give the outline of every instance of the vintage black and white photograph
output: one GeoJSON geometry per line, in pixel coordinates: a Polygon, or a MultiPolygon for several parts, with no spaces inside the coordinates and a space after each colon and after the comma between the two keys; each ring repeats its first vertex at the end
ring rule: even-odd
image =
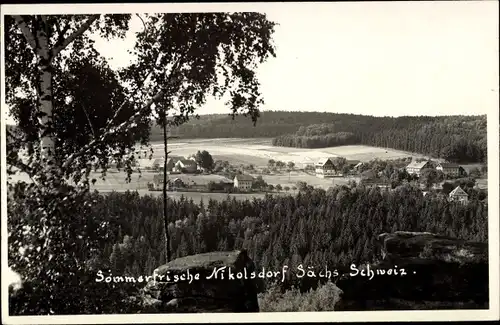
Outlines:
{"type": "Polygon", "coordinates": [[[120,320],[134,323],[188,319],[196,323],[231,316],[233,320],[390,320],[393,314],[405,320],[417,317],[393,312],[411,311],[446,320],[498,318],[498,134],[499,128],[498,1],[436,1],[432,2],[383,2],[174,4],[58,5],[2,5],[2,134],[2,315],[5,323],[105,323],[118,315],[133,314],[120,320]],[[98,321],[85,315],[101,315],[98,321]]]}

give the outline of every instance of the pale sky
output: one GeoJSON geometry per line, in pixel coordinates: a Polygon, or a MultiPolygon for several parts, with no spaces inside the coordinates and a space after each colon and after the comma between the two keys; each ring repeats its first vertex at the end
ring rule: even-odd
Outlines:
{"type": "MultiPolygon", "coordinates": [[[[377,116],[483,114],[498,108],[499,60],[498,37],[498,1],[461,2],[369,2],[272,4],[265,10],[257,10],[267,14],[269,19],[278,23],[274,37],[278,57],[270,59],[258,69],[258,75],[266,104],[262,110],[319,111],[373,115],[377,116]]],[[[112,67],[126,66],[131,59],[126,50],[132,48],[135,40],[134,33],[143,27],[138,17],[133,16],[130,33],[125,40],[97,41],[96,46],[103,55],[109,58],[112,67]]],[[[211,100],[198,114],[228,113],[229,109],[221,102],[211,100]]]]}

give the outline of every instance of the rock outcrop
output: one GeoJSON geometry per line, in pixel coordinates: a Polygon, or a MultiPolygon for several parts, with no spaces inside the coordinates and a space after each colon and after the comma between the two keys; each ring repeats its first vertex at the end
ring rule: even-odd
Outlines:
{"type": "Polygon", "coordinates": [[[153,275],[154,277],[141,291],[140,299],[143,306],[142,313],[188,313],[211,312],[259,312],[257,294],[259,283],[250,277],[251,272],[255,271],[255,265],[245,251],[232,251],[230,252],[215,252],[188,256],[174,260],[156,269],[153,275]]]}
{"type": "Polygon", "coordinates": [[[380,234],[378,238],[380,245],[379,249],[381,261],[375,264],[363,267],[366,277],[361,273],[351,272],[337,281],[337,286],[343,290],[342,300],[339,306],[339,310],[357,311],[362,310],[459,309],[487,309],[489,297],[488,278],[488,244],[472,242],[436,235],[431,233],[401,232],[380,234]]]}

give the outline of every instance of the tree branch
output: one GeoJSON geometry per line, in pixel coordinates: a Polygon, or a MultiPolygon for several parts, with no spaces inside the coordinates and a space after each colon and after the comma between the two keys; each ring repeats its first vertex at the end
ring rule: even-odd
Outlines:
{"type": "MultiPolygon", "coordinates": [[[[157,94],[153,96],[149,102],[148,102],[129,118],[114,128],[112,126],[121,111],[129,100],[124,101],[106,125],[105,130],[98,138],[95,138],[86,145],[80,150],[70,155],[66,160],[62,166],[63,170],[69,166],[79,157],[86,153],[96,145],[105,141],[109,137],[119,132],[128,127],[128,124],[136,118],[141,116],[142,111],[148,109],[162,97],[163,97],[168,89],[169,84],[173,82],[175,76],[180,66],[182,66],[187,55],[191,49],[192,44],[187,51],[183,55],[179,56],[174,64],[167,84],[164,89],[160,90],[157,94]]],[[[138,87],[134,93],[137,92],[140,87],[138,87]]]]}
{"type": "Polygon", "coordinates": [[[58,33],[58,39],[57,44],[62,44],[64,40],[64,35],[68,29],[70,24],[69,25],[69,21],[65,26],[63,30],[61,30],[60,25],[57,23],[55,23],[55,27],[58,33]]]}
{"type": "Polygon", "coordinates": [[[139,117],[142,111],[150,107],[154,103],[158,101],[164,94],[164,90],[158,92],[155,96],[132,116],[128,119],[117,126],[110,129],[105,132],[98,137],[92,140],[79,151],[72,154],[67,158],[65,162],[62,166],[64,169],[71,165],[74,161],[74,160],[83,155],[97,144],[105,141],[109,137],[116,133],[121,131],[126,128],[131,121],[135,118],[139,117]]]}
{"type": "Polygon", "coordinates": [[[78,37],[82,35],[86,30],[88,30],[92,23],[97,20],[100,16],[101,15],[92,15],[86,22],[82,24],[82,26],[65,39],[61,37],[62,41],[63,42],[58,42],[52,51],[52,58],[56,56],[59,52],[65,48],[78,37]]]}
{"type": "Polygon", "coordinates": [[[84,104],[82,102],[81,106],[87,118],[89,125],[91,129],[92,134],[95,138],[95,133],[92,123],[90,119],[90,117],[86,109],[84,104]]]}
{"type": "Polygon", "coordinates": [[[13,16],[17,24],[21,30],[24,36],[28,43],[35,53],[36,53],[36,43],[34,34],[32,32],[24,20],[21,15],[15,15],[13,16]]]}
{"type": "Polygon", "coordinates": [[[145,23],[141,16],[137,13],[136,12],[136,16],[142,21],[144,27],[145,33],[147,30],[147,28],[145,23]]]}

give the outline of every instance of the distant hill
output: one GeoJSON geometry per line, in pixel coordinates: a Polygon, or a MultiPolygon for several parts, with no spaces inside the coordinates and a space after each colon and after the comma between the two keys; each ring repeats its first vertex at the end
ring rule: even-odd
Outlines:
{"type": "MultiPolygon", "coordinates": [[[[337,119],[338,114],[315,112],[309,112],[267,111],[262,113],[255,127],[249,117],[240,116],[236,116],[234,120],[228,114],[201,115],[199,119],[194,119],[187,123],[173,130],[171,135],[176,135],[182,138],[226,138],[237,137],[241,138],[270,137],[274,137],[294,132],[301,126],[333,121],[337,119]]],[[[162,134],[161,129],[157,127],[153,127],[151,140],[162,140],[162,134]]]]}
{"type": "MultiPolygon", "coordinates": [[[[278,146],[309,148],[316,148],[360,144],[413,152],[460,163],[476,163],[487,162],[486,116],[442,116],[432,117],[428,116],[408,117],[377,117],[361,115],[313,112],[263,111],[255,127],[249,118],[241,116],[232,117],[225,114],[204,115],[170,131],[170,134],[184,139],[207,138],[273,138],[273,145],[278,146]]],[[[162,129],[154,124],[151,130],[150,141],[163,141],[162,129]]]]}
{"type": "MultiPolygon", "coordinates": [[[[440,116],[434,117],[426,116],[408,117],[376,117],[363,115],[308,112],[267,111],[262,113],[255,128],[249,118],[237,116],[233,121],[232,117],[225,114],[201,116],[199,120],[194,120],[171,131],[171,135],[176,135],[183,139],[194,138],[240,138],[273,137],[273,145],[293,147],[314,148],[359,144],[383,147],[419,153],[462,163],[485,162],[487,157],[486,116],[440,116]]],[[[151,141],[161,140],[161,130],[153,127],[151,141]]]]}

